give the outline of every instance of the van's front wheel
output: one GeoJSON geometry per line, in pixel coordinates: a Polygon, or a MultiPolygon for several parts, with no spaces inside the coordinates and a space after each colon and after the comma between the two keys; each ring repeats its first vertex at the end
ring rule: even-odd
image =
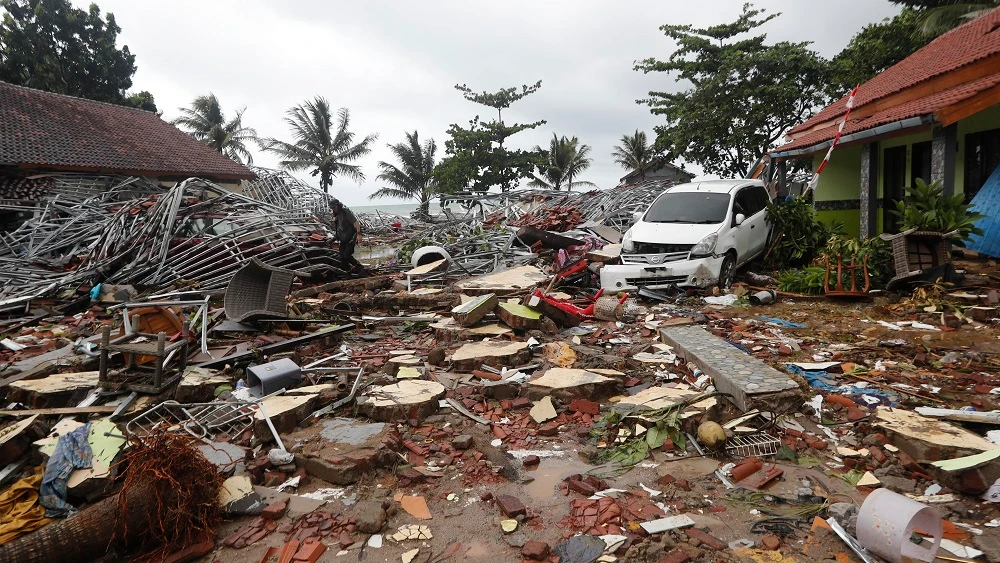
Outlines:
{"type": "Polygon", "coordinates": [[[718,285],[719,289],[729,289],[732,285],[735,279],[736,267],[736,257],[731,251],[725,255],[724,261],[721,266],[720,271],[718,285]]]}

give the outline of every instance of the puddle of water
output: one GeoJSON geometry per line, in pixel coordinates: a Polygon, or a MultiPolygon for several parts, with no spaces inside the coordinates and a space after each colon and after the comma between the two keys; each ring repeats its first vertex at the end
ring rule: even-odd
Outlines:
{"type": "Polygon", "coordinates": [[[386,262],[397,254],[397,249],[390,246],[360,246],[355,248],[355,258],[363,262],[372,264],[377,263],[386,262]]]}
{"type": "Polygon", "coordinates": [[[323,421],[323,429],[320,433],[321,437],[327,440],[339,443],[351,445],[358,445],[362,444],[369,439],[381,433],[385,428],[385,424],[381,423],[369,423],[371,424],[360,423],[354,419],[340,418],[335,418],[323,421]]]}
{"type": "Polygon", "coordinates": [[[538,468],[525,475],[535,479],[523,487],[524,492],[531,497],[538,500],[545,500],[550,499],[558,495],[558,484],[566,477],[573,474],[584,473],[589,470],[592,466],[573,458],[556,458],[543,458],[538,468]]]}

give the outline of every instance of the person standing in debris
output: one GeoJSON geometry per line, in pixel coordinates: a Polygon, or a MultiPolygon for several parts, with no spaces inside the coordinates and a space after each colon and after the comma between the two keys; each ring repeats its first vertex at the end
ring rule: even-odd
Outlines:
{"type": "Polygon", "coordinates": [[[335,198],[329,198],[330,213],[327,217],[328,223],[332,223],[331,227],[335,230],[338,239],[341,264],[346,269],[357,272],[362,272],[364,268],[361,263],[354,258],[354,251],[359,238],[360,230],[360,222],[352,211],[335,198]]]}

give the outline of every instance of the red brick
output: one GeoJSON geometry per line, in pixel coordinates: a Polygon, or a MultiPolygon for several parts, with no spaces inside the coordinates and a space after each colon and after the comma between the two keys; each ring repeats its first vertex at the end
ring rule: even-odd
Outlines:
{"type": "Polygon", "coordinates": [[[847,416],[848,420],[852,422],[856,422],[864,420],[868,417],[868,413],[858,408],[849,408],[847,412],[847,416]]]}
{"type": "Polygon", "coordinates": [[[539,427],[537,431],[538,435],[548,437],[555,436],[559,433],[559,429],[560,423],[557,421],[552,421],[544,424],[539,427]]]}
{"type": "Polygon", "coordinates": [[[713,549],[718,550],[726,549],[728,546],[725,542],[704,531],[697,528],[689,528],[685,530],[685,534],[689,537],[699,540],[703,544],[713,549]]]}
{"type": "Polygon", "coordinates": [[[500,509],[507,517],[512,518],[521,515],[526,515],[526,509],[523,503],[517,498],[511,495],[497,495],[496,500],[497,504],[500,509]]]}
{"type": "Polygon", "coordinates": [[[214,549],[215,545],[214,541],[210,540],[204,540],[172,554],[163,560],[163,563],[188,563],[206,555],[214,549]]]}
{"type": "Polygon", "coordinates": [[[287,498],[283,500],[276,501],[264,508],[261,513],[261,517],[268,520],[278,520],[286,513],[288,506],[287,498]]]}
{"type": "Polygon", "coordinates": [[[868,450],[874,460],[880,465],[881,465],[887,462],[887,458],[885,454],[882,450],[877,447],[873,446],[869,446],[868,450]]]}
{"type": "Polygon", "coordinates": [[[531,540],[525,543],[521,551],[523,556],[529,559],[537,561],[543,561],[547,559],[550,552],[550,546],[544,542],[531,540]]]}
{"type": "Polygon", "coordinates": [[[540,464],[540,458],[536,455],[529,455],[522,460],[522,464],[526,467],[531,467],[536,466],[540,464]]]}
{"type": "Polygon", "coordinates": [[[657,479],[657,483],[664,485],[668,485],[673,483],[678,479],[669,474],[667,474],[662,476],[657,479]]]}
{"type": "Polygon", "coordinates": [[[597,492],[597,488],[581,480],[570,480],[566,482],[569,489],[585,496],[591,496],[597,492]]]}
{"type": "Polygon", "coordinates": [[[600,411],[600,406],[598,403],[584,399],[575,399],[571,401],[570,409],[576,412],[580,412],[594,416],[598,415],[600,411]]]}
{"type": "Polygon", "coordinates": [[[691,560],[690,555],[679,549],[673,549],[655,563],[685,563],[691,560]]]}
{"type": "Polygon", "coordinates": [[[762,536],[761,541],[761,545],[766,549],[773,551],[778,549],[781,545],[781,540],[776,536],[772,534],[762,536]]]}

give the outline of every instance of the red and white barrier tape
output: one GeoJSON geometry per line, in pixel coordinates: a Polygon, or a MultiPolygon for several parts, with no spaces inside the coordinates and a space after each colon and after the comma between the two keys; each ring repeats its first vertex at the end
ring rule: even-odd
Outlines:
{"type": "Polygon", "coordinates": [[[817,168],[810,181],[807,189],[807,193],[815,189],[818,182],[819,176],[828,164],[833,151],[841,137],[852,108],[858,88],[857,85],[851,92],[846,103],[846,111],[843,118],[839,123],[837,132],[821,164],[817,168]]]}

